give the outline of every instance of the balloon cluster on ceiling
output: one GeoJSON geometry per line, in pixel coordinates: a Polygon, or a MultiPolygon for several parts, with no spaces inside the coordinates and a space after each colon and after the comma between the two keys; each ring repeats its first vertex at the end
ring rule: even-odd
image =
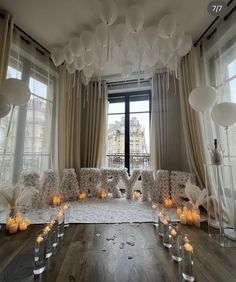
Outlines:
{"type": "Polygon", "coordinates": [[[170,71],[175,71],[177,74],[177,68],[181,58],[189,52],[192,46],[192,37],[178,28],[175,18],[170,13],[160,19],[158,26],[154,26],[144,27],[145,18],[141,7],[137,5],[131,6],[127,11],[125,17],[125,23],[115,23],[118,17],[117,6],[112,0],[105,0],[99,6],[101,23],[96,26],[94,31],[86,30],[82,31],[79,37],[71,38],[66,46],[52,49],[51,57],[55,65],[58,66],[65,62],[69,72],[73,74],[76,70],[83,71],[88,83],[92,76],[99,76],[106,66],[115,66],[126,78],[134,72],[144,71],[151,74],[157,67],[165,67],[170,71]]]}

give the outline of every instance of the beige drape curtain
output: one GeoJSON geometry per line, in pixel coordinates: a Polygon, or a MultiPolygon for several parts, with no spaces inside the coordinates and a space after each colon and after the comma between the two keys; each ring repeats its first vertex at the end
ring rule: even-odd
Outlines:
{"type": "Polygon", "coordinates": [[[89,85],[84,88],[83,95],[83,104],[81,114],[81,167],[97,167],[99,168],[103,166],[104,159],[105,155],[106,125],[107,107],[107,89],[106,82],[104,81],[102,82],[90,82],[89,85]]]}
{"type": "Polygon", "coordinates": [[[81,130],[81,93],[82,89],[81,79],[81,75],[77,72],[73,75],[68,73],[65,64],[59,68],[59,75],[58,108],[58,160],[59,172],[62,177],[64,168],[74,168],[78,174],[80,167],[80,152],[81,130]]]}
{"type": "Polygon", "coordinates": [[[181,63],[180,72],[180,78],[179,83],[181,112],[186,149],[187,156],[190,169],[196,175],[198,182],[201,187],[204,187],[204,168],[203,164],[207,162],[205,162],[204,144],[203,135],[199,113],[195,112],[190,106],[188,101],[189,95],[193,89],[199,86],[200,80],[200,68],[199,64],[200,60],[200,52],[199,48],[193,48],[189,54],[184,57],[181,63]]]}
{"type": "Polygon", "coordinates": [[[168,75],[165,71],[165,73],[159,73],[154,75],[153,80],[152,102],[151,123],[151,163],[153,171],[155,171],[158,169],[165,169],[167,164],[167,160],[168,152],[167,146],[168,142],[167,137],[168,136],[167,131],[168,119],[167,121],[168,115],[167,111],[168,97],[168,75]]]}
{"type": "Polygon", "coordinates": [[[13,19],[11,15],[4,11],[0,10],[0,82],[6,78],[7,69],[8,65],[8,61],[10,52],[10,46],[12,37],[13,29],[13,19]]]}

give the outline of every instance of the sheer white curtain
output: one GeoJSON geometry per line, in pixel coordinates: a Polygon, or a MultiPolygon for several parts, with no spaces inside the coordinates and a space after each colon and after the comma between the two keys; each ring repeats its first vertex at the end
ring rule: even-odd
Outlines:
{"type": "Polygon", "coordinates": [[[31,96],[27,104],[14,109],[12,122],[10,126],[10,134],[6,141],[6,133],[9,123],[9,116],[7,116],[0,126],[1,153],[1,167],[3,170],[1,176],[1,183],[16,183],[22,170],[33,170],[40,173],[44,170],[54,166],[52,152],[54,136],[54,129],[53,125],[54,117],[54,98],[57,75],[55,69],[51,63],[48,54],[24,35],[20,33],[17,29],[14,29],[13,39],[11,46],[10,58],[8,67],[7,76],[21,79],[27,82],[30,88],[31,96]]]}

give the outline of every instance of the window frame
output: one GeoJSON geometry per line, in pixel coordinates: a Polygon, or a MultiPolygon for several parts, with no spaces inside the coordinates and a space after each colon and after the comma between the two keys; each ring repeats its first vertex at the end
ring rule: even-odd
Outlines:
{"type": "MultiPolygon", "coordinates": [[[[129,175],[130,173],[130,115],[132,114],[147,113],[149,114],[149,127],[150,129],[151,117],[152,102],[151,97],[151,89],[149,90],[132,91],[128,92],[112,93],[108,93],[108,103],[112,103],[112,99],[113,100],[119,101],[119,99],[125,103],[125,107],[124,112],[114,113],[108,113],[107,116],[112,115],[124,114],[125,120],[125,136],[124,145],[125,143],[124,151],[124,155],[125,159],[124,164],[125,168],[127,168],[129,175]],[[139,97],[143,97],[148,96],[149,106],[149,111],[130,112],[130,106],[131,98],[135,97],[136,94],[137,96],[137,101],[141,101],[143,100],[138,98],[139,97]]],[[[106,154],[106,158],[108,156],[107,152],[106,154]]],[[[143,99],[144,100],[146,101],[148,99],[143,99]]]]}

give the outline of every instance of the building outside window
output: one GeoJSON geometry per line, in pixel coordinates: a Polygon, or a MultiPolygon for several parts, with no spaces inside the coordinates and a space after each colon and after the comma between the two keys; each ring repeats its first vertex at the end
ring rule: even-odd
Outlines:
{"type": "Polygon", "coordinates": [[[130,173],[134,168],[146,169],[150,168],[150,112],[151,108],[150,99],[150,91],[141,91],[139,92],[135,92],[116,94],[109,94],[108,101],[109,99],[108,116],[106,162],[108,167],[119,168],[126,167],[130,173]]]}

